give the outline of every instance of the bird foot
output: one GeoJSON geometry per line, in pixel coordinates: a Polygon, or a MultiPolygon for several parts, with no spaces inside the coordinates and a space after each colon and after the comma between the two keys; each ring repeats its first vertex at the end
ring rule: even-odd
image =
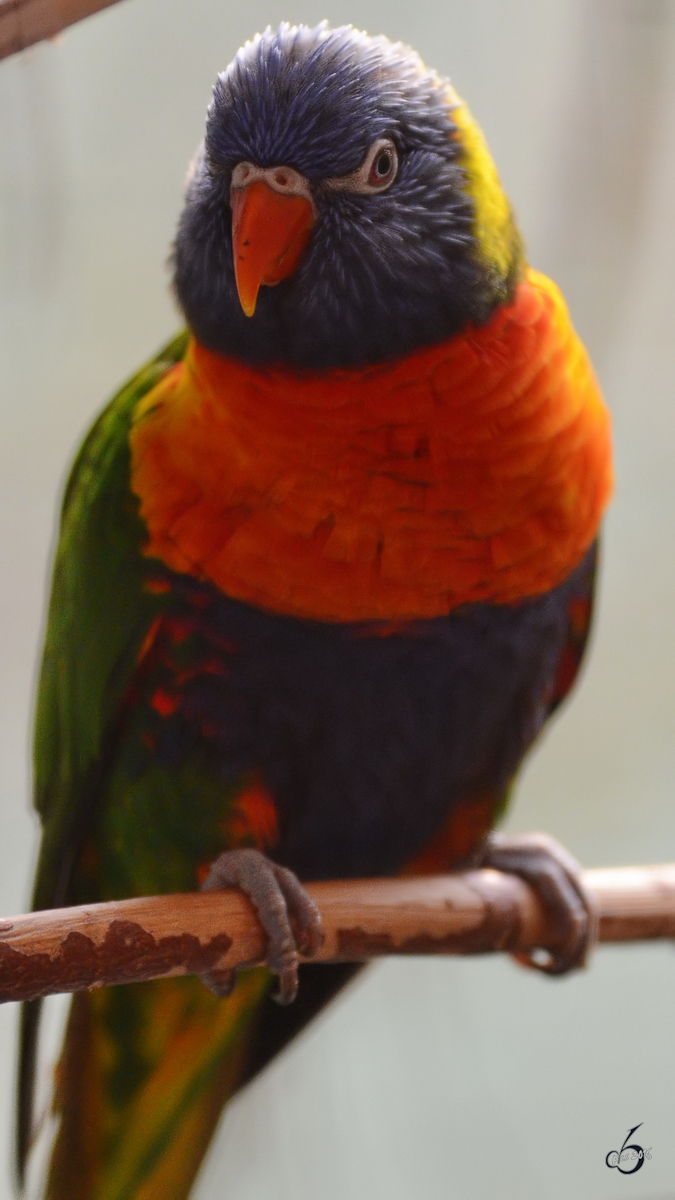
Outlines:
{"type": "Polygon", "coordinates": [[[493,833],[488,836],[479,865],[518,875],[533,887],[552,920],[555,932],[555,949],[543,947],[528,953],[514,955],[519,962],[552,975],[560,975],[584,965],[597,937],[597,913],[595,904],[583,885],[580,866],[561,844],[548,835],[536,833],[510,837],[500,833],[493,833]]]}
{"type": "MultiPolygon", "coordinates": [[[[323,940],[320,911],[292,871],[273,862],[256,849],[236,849],[225,852],[215,860],[201,890],[215,890],[226,887],[238,886],[253,904],[268,939],[266,964],[279,977],[279,990],[272,998],[285,1006],[295,999],[298,988],[299,955],[310,957],[317,952],[323,940]]],[[[206,986],[218,996],[226,996],[232,991],[235,981],[235,970],[214,970],[201,977],[206,986]]]]}

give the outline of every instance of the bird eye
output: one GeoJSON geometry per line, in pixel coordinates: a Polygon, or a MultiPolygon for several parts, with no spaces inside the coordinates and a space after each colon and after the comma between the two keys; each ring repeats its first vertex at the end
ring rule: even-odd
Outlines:
{"type": "Polygon", "coordinates": [[[399,162],[396,147],[391,139],[378,139],[371,148],[359,173],[365,186],[363,191],[382,191],[389,187],[396,177],[399,162]]]}
{"type": "Polygon", "coordinates": [[[385,191],[394,181],[398,173],[399,159],[397,148],[391,138],[381,138],[374,142],[360,167],[348,175],[324,180],[324,186],[331,190],[356,193],[366,195],[385,191]]]}
{"type": "Polygon", "coordinates": [[[390,149],[384,147],[378,153],[371,166],[368,178],[370,183],[377,186],[389,182],[394,172],[394,159],[390,149]]]}

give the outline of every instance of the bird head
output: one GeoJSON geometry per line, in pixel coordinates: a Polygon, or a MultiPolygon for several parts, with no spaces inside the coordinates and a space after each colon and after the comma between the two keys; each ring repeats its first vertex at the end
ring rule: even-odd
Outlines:
{"type": "Polygon", "coordinates": [[[345,367],[386,360],[452,336],[468,323],[483,324],[512,293],[523,262],[519,236],[481,132],[447,81],[426,67],[410,48],[345,27],[332,30],[325,22],[313,29],[285,24],[248,41],[216,83],[208,112],[205,140],[194,158],[174,250],[174,280],[177,296],[196,339],[210,349],[254,364],[281,363],[316,369],[345,367]]]}

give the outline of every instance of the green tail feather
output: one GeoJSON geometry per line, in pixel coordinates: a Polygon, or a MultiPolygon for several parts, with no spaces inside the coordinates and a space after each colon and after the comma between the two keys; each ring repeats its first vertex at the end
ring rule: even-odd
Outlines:
{"type": "Polygon", "coordinates": [[[60,1120],[44,1200],[183,1200],[187,1198],[223,1106],[245,1073],[247,1057],[259,1010],[270,984],[270,974],[262,968],[243,972],[231,997],[223,1001],[210,994],[197,978],[172,979],[78,994],[73,998],[62,1059],[57,1069],[55,1111],[60,1120]]]}

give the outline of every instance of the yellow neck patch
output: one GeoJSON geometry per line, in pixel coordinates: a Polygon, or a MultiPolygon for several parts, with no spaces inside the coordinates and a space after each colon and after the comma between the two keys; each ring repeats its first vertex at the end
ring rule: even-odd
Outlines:
{"type": "Polygon", "coordinates": [[[503,189],[493,160],[482,132],[464,102],[450,88],[451,117],[459,132],[458,137],[463,150],[461,161],[468,183],[468,191],[475,205],[474,235],[482,257],[500,279],[505,279],[512,274],[514,264],[521,256],[521,243],[509,202],[503,189]]]}

